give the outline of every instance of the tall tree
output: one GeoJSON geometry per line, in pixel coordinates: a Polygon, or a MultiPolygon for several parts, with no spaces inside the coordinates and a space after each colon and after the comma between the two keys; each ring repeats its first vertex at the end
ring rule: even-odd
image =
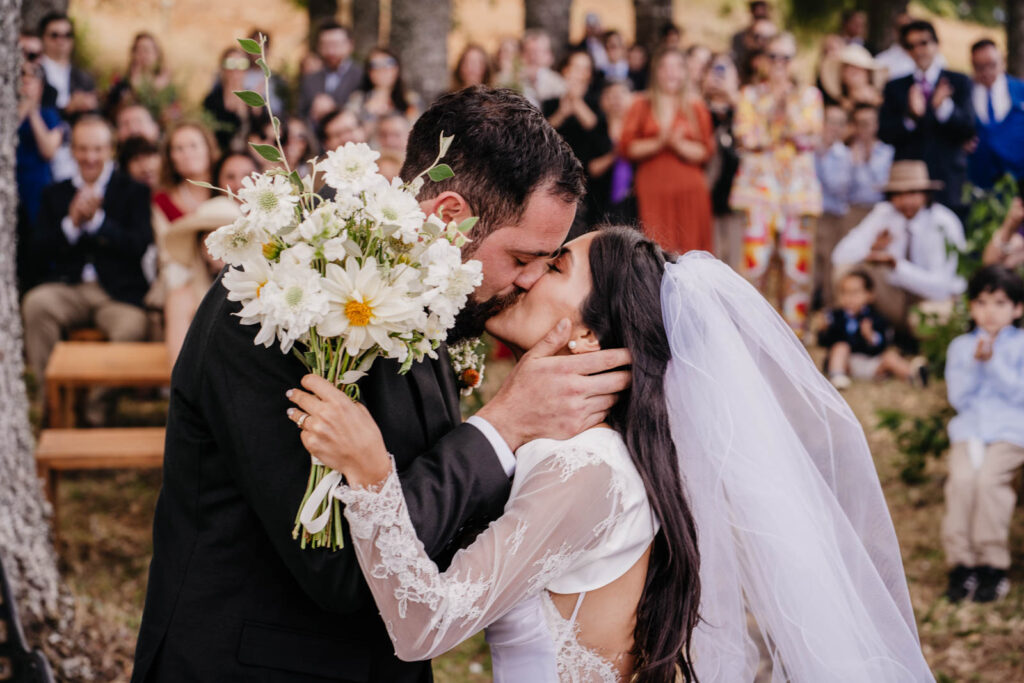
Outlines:
{"type": "Polygon", "coordinates": [[[69,0],[30,0],[21,4],[20,11],[22,26],[34,32],[43,16],[51,12],[59,12],[66,13],[68,9],[69,0]]]}
{"type": "Polygon", "coordinates": [[[525,29],[543,29],[549,36],[556,61],[565,55],[568,49],[569,39],[569,19],[572,0],[525,0],[525,29]]]}
{"type": "Polygon", "coordinates": [[[451,0],[435,0],[429,3],[422,0],[391,0],[390,46],[398,53],[402,68],[402,77],[405,85],[418,91],[427,105],[448,87],[447,61],[447,37],[451,27],[451,0]]]}
{"type": "Polygon", "coordinates": [[[15,269],[17,196],[14,173],[17,130],[19,123],[17,96],[21,61],[18,40],[21,0],[0,0],[0,407],[0,555],[14,594],[14,600],[28,632],[38,634],[45,624],[63,621],[67,615],[64,588],[58,571],[56,554],[51,542],[50,509],[45,502],[34,464],[34,445],[29,422],[28,403],[23,375],[23,340],[15,269]]]}
{"type": "Polygon", "coordinates": [[[673,22],[673,13],[672,0],[634,0],[635,21],[636,29],[636,42],[652,49],[658,44],[660,31],[667,24],[673,22]]]}
{"type": "Polygon", "coordinates": [[[377,45],[379,39],[381,10],[380,5],[380,0],[353,0],[351,9],[353,36],[356,54],[362,57],[366,56],[371,49],[377,45]]]}
{"type": "Polygon", "coordinates": [[[896,16],[907,9],[908,4],[907,0],[858,0],[857,7],[866,11],[868,18],[868,45],[879,51],[885,49],[898,39],[895,22],[896,16]]]}
{"type": "Polygon", "coordinates": [[[1008,54],[1008,71],[1017,77],[1024,78],[1024,0],[1006,0],[1006,6],[1007,14],[1006,27],[1008,54]]]}

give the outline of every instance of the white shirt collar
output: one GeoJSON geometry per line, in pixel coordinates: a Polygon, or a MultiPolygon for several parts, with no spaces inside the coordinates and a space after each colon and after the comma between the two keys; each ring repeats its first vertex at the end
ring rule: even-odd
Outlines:
{"type": "Polygon", "coordinates": [[[933,85],[937,84],[943,67],[943,62],[936,58],[926,71],[922,72],[919,68],[915,66],[914,73],[914,77],[915,81],[920,81],[922,77],[930,84],[933,85]]]}
{"type": "MultiPolygon", "coordinates": [[[[997,122],[1003,120],[1009,112],[1012,106],[1007,79],[1005,73],[998,76],[991,89],[993,108],[997,122]]],[[[972,90],[972,101],[976,114],[981,122],[987,124],[991,123],[988,116],[988,102],[989,90],[979,83],[975,83],[972,90]]]]}
{"type": "MultiPolygon", "coordinates": [[[[114,169],[114,164],[112,160],[105,163],[105,164],[102,172],[95,182],[90,185],[97,190],[99,194],[104,195],[114,169]]],[[[77,190],[89,184],[85,182],[81,175],[80,170],[76,168],[75,172],[71,179],[72,184],[77,190]]]]}

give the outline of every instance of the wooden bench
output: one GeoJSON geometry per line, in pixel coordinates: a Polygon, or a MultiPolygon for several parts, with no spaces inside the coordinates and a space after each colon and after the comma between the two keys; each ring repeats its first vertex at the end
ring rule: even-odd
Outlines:
{"type": "Polygon", "coordinates": [[[46,391],[50,426],[57,428],[73,427],[74,420],[74,395],[76,390],[87,387],[156,387],[169,386],[171,369],[165,344],[144,342],[60,342],[56,346],[48,362],[45,372],[46,391]]]}
{"type": "Polygon", "coordinates": [[[165,429],[161,427],[142,428],[64,429],[46,429],[41,432],[36,451],[36,462],[38,475],[45,480],[47,495],[54,508],[55,529],[57,520],[57,489],[59,475],[61,471],[133,468],[162,468],[165,434],[165,429]]]}

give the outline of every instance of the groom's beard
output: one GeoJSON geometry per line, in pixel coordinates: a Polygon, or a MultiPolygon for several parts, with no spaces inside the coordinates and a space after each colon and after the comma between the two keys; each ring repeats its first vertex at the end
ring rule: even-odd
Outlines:
{"type": "Polygon", "coordinates": [[[448,333],[447,342],[450,345],[482,335],[484,331],[486,322],[489,318],[514,305],[526,291],[515,287],[514,292],[504,295],[499,295],[482,302],[475,301],[471,296],[466,305],[456,317],[455,324],[448,333]]]}

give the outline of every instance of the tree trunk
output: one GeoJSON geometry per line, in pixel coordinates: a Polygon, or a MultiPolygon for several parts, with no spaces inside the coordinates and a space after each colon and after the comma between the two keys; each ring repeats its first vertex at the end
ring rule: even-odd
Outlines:
{"type": "Polygon", "coordinates": [[[352,15],[352,25],[355,54],[362,58],[366,56],[379,42],[381,8],[380,7],[380,0],[353,0],[351,9],[352,15]]]}
{"type": "Polygon", "coordinates": [[[446,91],[448,86],[447,51],[447,37],[451,27],[451,0],[435,0],[429,3],[422,0],[392,0],[389,45],[398,54],[402,67],[402,76],[405,86],[416,90],[423,99],[424,106],[428,106],[436,97],[446,91]]]}
{"type": "Polygon", "coordinates": [[[572,0],[525,0],[525,29],[543,29],[551,39],[552,50],[556,63],[567,53],[569,44],[569,19],[572,0]]]}
{"type": "Polygon", "coordinates": [[[20,10],[20,14],[23,27],[34,33],[38,27],[38,22],[47,14],[51,12],[59,12],[66,13],[68,9],[69,0],[29,0],[21,5],[20,10]]]}
{"type": "Polygon", "coordinates": [[[316,46],[316,34],[317,30],[321,24],[328,20],[335,19],[339,9],[338,0],[307,0],[307,7],[309,26],[308,44],[311,50],[315,50],[316,46]]]}
{"type": "Polygon", "coordinates": [[[43,624],[63,620],[64,594],[50,533],[50,508],[45,502],[34,464],[34,445],[28,417],[28,404],[24,380],[23,343],[15,265],[16,215],[17,195],[14,175],[16,136],[18,126],[17,95],[21,61],[18,43],[20,0],[0,0],[0,407],[0,551],[17,607],[27,631],[38,634],[43,624]]]}
{"type": "Polygon", "coordinates": [[[867,43],[874,51],[879,52],[887,48],[899,38],[895,23],[896,16],[907,9],[908,0],[860,0],[857,5],[868,14],[868,32],[867,43]]]}
{"type": "Polygon", "coordinates": [[[1006,24],[1006,32],[1008,52],[1007,69],[1010,73],[1020,78],[1024,78],[1024,0],[1006,0],[1007,19],[1006,24]]]}
{"type": "Polygon", "coordinates": [[[673,5],[672,0],[634,0],[635,22],[636,27],[635,36],[635,42],[645,46],[650,50],[654,50],[658,45],[660,32],[665,25],[673,21],[673,5]]]}

